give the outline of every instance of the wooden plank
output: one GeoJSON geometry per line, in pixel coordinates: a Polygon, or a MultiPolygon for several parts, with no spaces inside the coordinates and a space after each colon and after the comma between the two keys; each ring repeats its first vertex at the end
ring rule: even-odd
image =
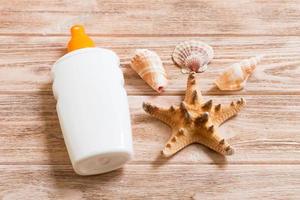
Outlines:
{"type": "Polygon", "coordinates": [[[83,23],[93,34],[113,34],[117,35],[130,34],[143,34],[147,35],[160,34],[164,35],[193,34],[246,34],[269,35],[273,34],[282,35],[299,35],[300,31],[299,24],[299,19],[300,7],[298,0],[284,1],[250,1],[246,0],[236,1],[232,0],[224,2],[216,0],[210,1],[187,1],[173,0],[163,1],[159,0],[141,1],[131,1],[127,0],[123,1],[112,0],[98,1],[86,1],[79,3],[74,3],[67,0],[61,1],[57,0],[45,2],[41,0],[32,2],[14,0],[2,2],[1,11],[1,19],[0,34],[9,34],[66,34],[70,26],[76,23],[83,23]]]}
{"type": "Polygon", "coordinates": [[[299,180],[300,176],[300,170],[298,166],[292,165],[266,165],[262,166],[252,165],[233,165],[223,166],[209,165],[200,167],[197,165],[180,165],[176,166],[162,165],[127,165],[121,170],[99,176],[81,177],[75,174],[70,166],[60,166],[0,165],[0,198],[5,199],[115,199],[192,199],[222,199],[298,199],[300,188],[299,180]]]}
{"type": "MultiPolygon", "coordinates": [[[[227,163],[234,164],[261,163],[259,164],[271,163],[276,164],[281,163],[300,164],[300,135],[298,134],[300,129],[300,96],[278,96],[273,95],[269,96],[244,96],[247,102],[247,107],[236,117],[224,124],[221,128],[222,134],[237,151],[234,155],[225,158],[200,145],[191,145],[170,159],[163,158],[159,153],[170,136],[170,129],[164,124],[145,113],[141,107],[143,101],[148,101],[158,105],[169,106],[180,102],[181,97],[177,96],[161,96],[157,97],[149,96],[130,96],[129,99],[132,122],[133,136],[135,152],[135,158],[131,163],[135,164],[140,163],[156,163],[185,164],[195,163],[202,164],[227,163]]],[[[52,95],[15,95],[0,95],[0,164],[70,164],[69,160],[65,147],[55,109],[55,101],[52,95]]],[[[232,99],[237,99],[242,96],[205,96],[206,99],[213,98],[215,103],[229,103],[232,99]]]]}
{"type": "MultiPolygon", "coordinates": [[[[147,38],[143,37],[94,37],[98,46],[112,49],[118,53],[121,59],[121,63],[125,78],[126,84],[126,89],[129,95],[152,95],[157,94],[130,68],[129,63],[131,57],[136,48],[148,48],[156,51],[161,56],[169,75],[170,83],[164,95],[184,94],[186,82],[186,75],[181,74],[180,70],[172,62],[171,55],[174,48],[179,42],[191,39],[202,40],[213,46],[215,53],[215,58],[206,72],[198,75],[199,83],[204,94],[228,94],[217,90],[214,86],[213,82],[216,78],[225,68],[231,64],[258,54],[264,54],[267,56],[258,67],[255,74],[248,80],[247,88],[234,94],[300,94],[299,66],[300,62],[300,56],[298,52],[300,48],[300,37],[229,37],[216,36],[212,37],[151,37],[147,38]]],[[[54,62],[65,53],[65,45],[68,41],[68,37],[46,37],[0,36],[0,92],[23,92],[42,91],[51,92],[51,83],[50,70],[54,62]]]]}
{"type": "Polygon", "coordinates": [[[299,61],[300,40],[299,33],[300,5],[298,0],[252,1],[244,0],[238,1],[230,0],[225,2],[214,0],[205,1],[155,0],[143,1],[91,0],[81,1],[60,0],[0,1],[1,22],[0,30],[0,199],[191,199],[263,199],[298,199],[300,195],[300,134],[300,98],[299,61]],[[75,23],[82,23],[99,46],[113,49],[119,54],[129,96],[135,152],[135,158],[121,170],[99,176],[81,177],[75,174],[71,168],[56,114],[55,105],[51,90],[50,70],[53,63],[65,53],[65,45],[68,41],[69,27],[75,23]],[[173,64],[170,56],[175,45],[181,41],[189,39],[203,40],[214,47],[216,56],[206,73],[197,75],[203,93],[214,99],[216,103],[229,102],[242,96],[247,99],[247,108],[221,128],[222,134],[236,149],[236,155],[225,158],[199,145],[191,145],[170,159],[160,157],[160,151],[170,135],[169,128],[142,111],[141,105],[144,100],[167,106],[173,103],[179,103],[185,89],[186,79],[173,64]],[[147,48],[157,51],[162,58],[170,76],[170,84],[163,96],[145,96],[156,95],[128,66],[130,58],[135,48],[147,48]],[[222,70],[230,64],[257,54],[266,54],[266,57],[249,81],[245,90],[234,93],[221,92],[213,87],[213,81],[222,70]]]}

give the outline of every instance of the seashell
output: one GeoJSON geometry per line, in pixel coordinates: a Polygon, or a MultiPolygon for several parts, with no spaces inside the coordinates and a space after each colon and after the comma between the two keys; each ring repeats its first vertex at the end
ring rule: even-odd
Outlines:
{"type": "Polygon", "coordinates": [[[212,47],[203,42],[199,41],[186,41],[181,43],[176,46],[172,55],[173,60],[178,66],[182,68],[182,72],[186,71],[188,72],[192,71],[197,72],[204,72],[207,68],[207,64],[212,60],[214,56],[214,52],[212,47]]]}
{"type": "Polygon", "coordinates": [[[155,90],[160,93],[163,91],[166,86],[168,82],[166,71],[159,56],[154,52],[147,49],[136,49],[135,54],[131,60],[131,65],[132,69],[136,71],[143,80],[148,84],[155,90]]]}
{"type": "Polygon", "coordinates": [[[257,65],[261,60],[264,56],[257,56],[249,59],[242,60],[241,62],[233,64],[227,69],[216,79],[215,83],[220,90],[229,90],[227,91],[239,90],[243,89],[249,76],[253,73],[257,65]]]}

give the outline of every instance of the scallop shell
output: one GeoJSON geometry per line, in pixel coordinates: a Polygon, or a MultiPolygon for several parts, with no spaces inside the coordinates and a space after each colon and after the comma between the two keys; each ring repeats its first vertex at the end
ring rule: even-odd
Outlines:
{"type": "Polygon", "coordinates": [[[178,66],[182,68],[182,72],[186,71],[189,72],[193,71],[196,72],[204,72],[207,68],[207,64],[213,59],[214,53],[213,48],[205,43],[200,41],[186,41],[181,43],[176,46],[172,55],[173,60],[178,66]]]}
{"type": "Polygon", "coordinates": [[[137,49],[132,59],[131,60],[131,65],[132,69],[136,71],[143,80],[148,84],[156,91],[160,93],[163,91],[166,86],[168,82],[166,71],[159,56],[154,52],[147,49],[137,49]]]}
{"type": "Polygon", "coordinates": [[[241,62],[233,64],[228,68],[216,79],[215,83],[220,90],[225,90],[230,91],[239,90],[243,89],[249,76],[253,73],[257,65],[261,60],[264,57],[261,55],[262,56],[251,57],[253,58],[242,60],[241,62]]]}

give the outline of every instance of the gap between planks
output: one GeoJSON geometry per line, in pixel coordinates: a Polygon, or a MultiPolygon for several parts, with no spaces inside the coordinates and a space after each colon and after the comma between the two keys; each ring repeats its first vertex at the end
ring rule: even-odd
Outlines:
{"type": "MultiPolygon", "coordinates": [[[[166,166],[197,166],[201,165],[206,166],[212,165],[213,166],[222,167],[226,168],[226,166],[233,166],[231,165],[238,166],[288,166],[300,165],[300,161],[285,161],[284,163],[275,161],[261,162],[244,162],[246,163],[240,162],[231,162],[226,164],[222,163],[198,163],[178,162],[169,163],[161,162],[156,162],[154,163],[150,161],[146,161],[142,162],[140,161],[136,162],[132,163],[131,162],[124,164],[127,166],[155,166],[159,167],[166,166]]],[[[44,164],[32,162],[8,162],[6,163],[2,162],[4,163],[0,163],[0,167],[3,166],[29,166],[27,165],[34,166],[55,166],[72,167],[72,165],[70,164],[44,164]]]]}
{"type": "MultiPolygon", "coordinates": [[[[208,92],[205,91],[200,93],[205,97],[206,96],[227,96],[231,97],[238,96],[300,96],[300,91],[298,92],[287,92],[283,93],[279,92],[271,92],[266,94],[263,90],[260,94],[260,92],[252,92],[242,93],[228,92],[220,91],[220,93],[208,92]]],[[[53,95],[53,91],[23,91],[25,90],[19,91],[16,90],[12,91],[0,91],[0,95],[53,95]]],[[[172,97],[173,96],[180,96],[184,97],[185,94],[181,92],[165,93],[158,94],[153,93],[149,93],[131,92],[131,94],[127,93],[127,96],[133,97],[144,96],[169,97],[168,96],[172,97]]]]}
{"type": "MultiPolygon", "coordinates": [[[[89,33],[88,35],[91,37],[105,37],[103,38],[110,37],[114,37],[118,38],[127,37],[155,37],[159,38],[160,37],[299,37],[299,34],[287,34],[289,35],[283,34],[247,34],[241,33],[237,34],[231,33],[220,34],[216,33],[194,34],[142,34],[105,34],[89,33]]],[[[18,37],[22,36],[35,37],[70,37],[69,33],[62,34],[46,33],[0,33],[0,36],[14,36],[18,37]]]]}
{"type": "MultiPolygon", "coordinates": [[[[154,161],[156,162],[150,161],[135,161],[132,163],[131,161],[125,165],[130,166],[141,166],[145,165],[150,166],[148,165],[157,166],[188,166],[199,165],[206,166],[210,165],[222,167],[226,168],[226,166],[234,165],[245,166],[252,166],[250,165],[263,166],[268,165],[275,166],[296,165],[300,165],[300,160],[295,160],[293,161],[284,161],[284,163],[280,161],[271,161],[263,162],[259,161],[255,162],[256,161],[243,162],[237,161],[239,162],[234,162],[230,161],[230,163],[208,163],[194,162],[194,163],[183,161],[167,162],[169,161],[154,161]]],[[[45,164],[37,162],[2,162],[1,161],[0,166],[12,166],[10,165],[19,166],[29,165],[36,166],[73,166],[70,164],[57,164],[45,163],[45,164]]]]}

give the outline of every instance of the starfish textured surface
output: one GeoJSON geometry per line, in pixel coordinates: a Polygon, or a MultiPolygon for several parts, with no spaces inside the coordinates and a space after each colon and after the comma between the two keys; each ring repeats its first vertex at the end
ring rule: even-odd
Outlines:
{"type": "Polygon", "coordinates": [[[233,148],[220,136],[217,128],[224,122],[239,112],[245,105],[245,100],[242,98],[239,100],[228,105],[222,105],[220,104],[214,105],[212,100],[205,102],[198,87],[196,85],[195,73],[189,74],[186,92],[184,100],[180,104],[180,106],[172,106],[169,108],[160,108],[148,103],[143,103],[143,108],[146,112],[160,120],[172,128],[172,135],[166,144],[162,152],[164,156],[168,157],[173,155],[185,147],[193,143],[200,143],[223,155],[232,155],[234,152],[233,148]]]}

